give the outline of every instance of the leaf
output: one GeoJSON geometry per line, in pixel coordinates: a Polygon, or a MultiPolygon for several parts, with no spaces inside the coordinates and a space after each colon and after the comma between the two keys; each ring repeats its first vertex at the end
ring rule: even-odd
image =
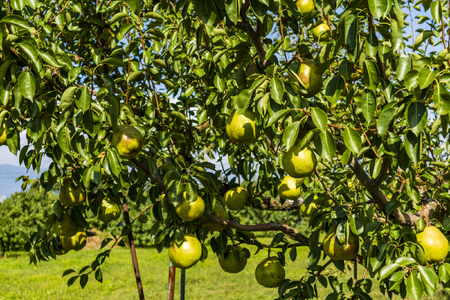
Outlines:
{"type": "Polygon", "coordinates": [[[374,93],[372,90],[366,89],[363,94],[361,98],[361,110],[364,117],[366,121],[365,124],[368,125],[372,121],[376,108],[376,98],[374,93]]]}
{"type": "Polygon", "coordinates": [[[422,43],[428,39],[433,36],[433,32],[429,30],[423,30],[416,38],[415,43],[413,47],[415,49],[417,49],[422,43]]]}
{"type": "Polygon", "coordinates": [[[441,24],[442,12],[441,2],[439,1],[433,1],[430,6],[430,8],[431,14],[436,23],[441,24]]]}
{"type": "Polygon", "coordinates": [[[344,19],[344,28],[345,42],[348,46],[349,51],[353,51],[354,47],[355,47],[357,35],[359,27],[358,24],[359,20],[357,16],[352,14],[351,14],[344,19]]]}
{"type": "Polygon", "coordinates": [[[406,87],[410,90],[414,89],[419,83],[419,73],[418,71],[413,69],[414,70],[410,70],[406,75],[404,81],[406,87]]]}
{"type": "Polygon", "coordinates": [[[134,14],[139,15],[140,11],[141,4],[141,0],[128,0],[127,2],[130,8],[130,9],[134,14]]]}
{"type": "Polygon", "coordinates": [[[392,263],[385,266],[380,270],[380,280],[382,280],[386,278],[391,274],[398,268],[400,267],[400,265],[396,263],[392,263]]]}
{"type": "Polygon", "coordinates": [[[77,87],[68,87],[64,92],[61,97],[60,106],[60,108],[63,113],[67,111],[73,106],[74,100],[75,99],[73,99],[77,89],[77,87]]]}
{"type": "Polygon", "coordinates": [[[420,88],[423,89],[424,89],[430,85],[434,80],[439,71],[435,71],[431,72],[428,68],[425,67],[420,70],[418,78],[420,88]]]}
{"type": "Polygon", "coordinates": [[[391,121],[391,120],[395,113],[397,109],[394,107],[390,107],[386,106],[382,111],[379,116],[379,118],[377,122],[377,129],[378,133],[382,136],[385,136],[389,128],[391,121]]]}
{"type": "Polygon", "coordinates": [[[280,110],[273,114],[269,119],[267,123],[266,127],[270,127],[271,126],[276,122],[279,120],[280,120],[286,116],[292,110],[289,108],[285,108],[287,109],[280,110]]]}
{"type": "Polygon", "coordinates": [[[130,23],[126,23],[128,24],[124,24],[119,30],[119,32],[116,36],[117,40],[122,40],[129,31],[133,28],[134,28],[134,24],[130,23]]]}
{"type": "Polygon", "coordinates": [[[419,161],[420,161],[421,151],[421,134],[418,135],[420,136],[416,136],[413,132],[409,131],[406,136],[404,144],[405,144],[405,149],[409,157],[413,162],[416,167],[419,161]]]}
{"type": "Polygon", "coordinates": [[[349,218],[350,228],[351,230],[354,234],[359,236],[360,235],[364,232],[364,223],[362,219],[359,215],[355,214],[354,213],[350,219],[349,218]]]}
{"type": "Polygon", "coordinates": [[[206,0],[198,0],[196,1],[195,10],[196,12],[201,21],[206,24],[213,25],[216,19],[217,15],[217,9],[214,3],[214,1],[206,0]]]}
{"type": "Polygon", "coordinates": [[[408,125],[411,129],[412,132],[417,136],[422,132],[426,125],[427,121],[427,111],[426,107],[423,103],[419,102],[413,102],[408,105],[408,106],[406,110],[406,120],[408,125]]]}
{"type": "Polygon", "coordinates": [[[285,130],[283,134],[283,141],[286,147],[286,151],[290,151],[289,150],[296,142],[298,135],[300,126],[300,122],[298,121],[296,122],[294,122],[288,126],[285,130]]]}
{"type": "Polygon", "coordinates": [[[251,93],[249,89],[247,89],[240,92],[237,98],[236,104],[238,109],[237,108],[237,113],[240,114],[244,114],[250,103],[251,99],[251,93]]]}
{"type": "Polygon", "coordinates": [[[75,273],[76,271],[72,269],[68,269],[64,271],[62,275],[62,277],[66,276],[72,273],[75,273]]]}
{"type": "Polygon", "coordinates": [[[370,0],[369,2],[368,0],[369,8],[369,9],[373,16],[379,19],[386,17],[390,10],[393,3],[389,0],[370,0]]]}
{"type": "Polygon", "coordinates": [[[291,248],[290,253],[290,257],[291,261],[295,261],[297,257],[297,249],[295,246],[291,248]]]}
{"type": "Polygon", "coordinates": [[[86,285],[88,281],[88,277],[89,278],[87,274],[82,274],[84,275],[81,275],[80,281],[80,285],[83,290],[86,285]]]}
{"type": "Polygon", "coordinates": [[[117,152],[110,149],[108,149],[107,154],[107,158],[112,172],[117,178],[120,174],[122,169],[121,165],[117,152]]]}
{"type": "Polygon", "coordinates": [[[348,126],[347,127],[344,132],[343,136],[345,145],[352,151],[355,156],[358,156],[361,150],[362,145],[360,135],[352,128],[348,126]]]}
{"type": "Polygon", "coordinates": [[[311,107],[311,114],[312,120],[315,126],[322,132],[326,132],[327,130],[327,125],[328,121],[327,114],[321,109],[317,107],[311,107]]]}
{"type": "Polygon", "coordinates": [[[335,104],[340,97],[345,87],[345,83],[342,77],[340,76],[334,76],[330,81],[329,80],[325,89],[325,94],[327,98],[327,99],[331,104],[335,104]]]}
{"type": "Polygon", "coordinates": [[[32,73],[28,71],[25,71],[20,74],[19,79],[19,88],[21,93],[23,97],[32,101],[35,95],[35,79],[32,73]]]}
{"type": "Polygon", "coordinates": [[[376,89],[380,81],[380,77],[378,68],[377,66],[372,60],[366,59],[364,62],[363,70],[364,76],[364,80],[368,86],[368,88],[375,92],[376,89]]]}
{"type": "Polygon", "coordinates": [[[275,77],[273,77],[270,81],[270,91],[272,99],[279,104],[282,104],[283,99],[284,95],[284,85],[282,81],[275,77]]]}
{"type": "Polygon", "coordinates": [[[397,201],[392,201],[392,200],[388,202],[385,207],[386,214],[389,215],[393,212],[398,208],[401,206],[401,202],[397,201]]]}
{"type": "Polygon", "coordinates": [[[398,257],[400,258],[396,259],[395,263],[397,263],[402,266],[407,266],[413,264],[417,264],[417,261],[414,259],[410,257],[398,257]]]}
{"type": "Polygon", "coordinates": [[[433,298],[437,288],[439,281],[438,283],[438,278],[434,271],[430,269],[420,265],[417,265],[418,268],[421,276],[422,282],[425,288],[426,293],[432,298],[433,298]]]}
{"type": "Polygon", "coordinates": [[[423,292],[423,285],[420,279],[416,276],[411,273],[407,279],[406,284],[407,291],[409,296],[410,296],[415,300],[420,300],[422,296],[423,292]]]}
{"type": "Polygon", "coordinates": [[[90,106],[91,97],[88,86],[86,84],[86,86],[79,88],[81,89],[81,93],[79,98],[74,100],[78,108],[82,109],[83,112],[87,112],[85,111],[89,110],[90,106]]]}
{"type": "Polygon", "coordinates": [[[126,13],[124,12],[120,12],[116,14],[111,18],[110,23],[111,25],[124,18],[129,17],[130,16],[126,13]]]}
{"type": "Polygon", "coordinates": [[[34,46],[30,44],[25,42],[21,42],[19,45],[19,47],[31,61],[34,68],[38,73],[41,72],[42,68],[42,64],[41,63],[38,59],[38,55],[36,50],[34,46]]]}
{"type": "Polygon", "coordinates": [[[236,25],[237,23],[240,19],[240,14],[242,3],[242,1],[238,0],[227,0],[225,4],[225,9],[227,13],[229,19],[236,25]]]}
{"type": "Polygon", "coordinates": [[[378,51],[378,39],[374,33],[370,32],[366,39],[365,43],[365,47],[367,52],[367,55],[373,58],[375,58],[378,51]]]}
{"type": "Polygon", "coordinates": [[[62,127],[64,128],[61,128],[57,135],[57,139],[59,147],[60,147],[63,152],[69,154],[70,152],[70,132],[68,128],[66,127],[62,127]]]}
{"type": "Polygon", "coordinates": [[[103,277],[101,269],[97,269],[97,271],[95,273],[95,278],[98,282],[102,283],[103,279],[103,277]]]}
{"type": "Polygon", "coordinates": [[[31,29],[31,27],[27,21],[21,16],[14,14],[10,15],[8,15],[3,17],[0,21],[0,23],[4,23],[17,26],[26,29],[31,29]]]}
{"type": "Polygon", "coordinates": [[[38,53],[41,58],[42,59],[47,63],[53,67],[57,68],[61,68],[63,67],[62,65],[58,63],[57,59],[48,51],[42,49],[38,49],[38,53]]]}
{"type": "Polygon", "coordinates": [[[400,56],[397,67],[397,76],[399,81],[404,80],[404,79],[406,75],[411,69],[411,62],[410,58],[406,55],[404,54],[400,54],[400,56]]]}
{"type": "Polygon", "coordinates": [[[101,61],[100,60],[100,64],[106,64],[114,66],[125,67],[125,64],[122,59],[121,59],[114,57],[109,57],[111,58],[107,58],[101,61]]]}
{"type": "Polygon", "coordinates": [[[326,131],[320,133],[320,138],[322,151],[321,155],[331,162],[336,152],[336,143],[334,139],[332,134],[328,131],[326,131]]]}
{"type": "Polygon", "coordinates": [[[437,111],[436,112],[441,115],[447,115],[450,111],[450,94],[448,90],[445,86],[441,84],[437,84],[434,89],[433,96],[437,111]]]}

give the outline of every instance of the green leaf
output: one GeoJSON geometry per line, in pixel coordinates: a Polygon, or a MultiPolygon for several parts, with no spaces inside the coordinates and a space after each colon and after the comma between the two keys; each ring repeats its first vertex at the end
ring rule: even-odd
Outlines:
{"type": "Polygon", "coordinates": [[[70,132],[68,128],[66,127],[62,127],[64,128],[61,128],[57,135],[57,139],[59,147],[61,148],[63,152],[69,154],[71,146],[70,145],[70,132]]]}
{"type": "Polygon", "coordinates": [[[426,107],[423,103],[419,102],[413,102],[408,105],[408,106],[406,110],[406,120],[408,125],[411,129],[412,132],[417,136],[422,132],[426,125],[427,121],[427,111],[426,107]]]}
{"type": "Polygon", "coordinates": [[[368,88],[375,92],[376,89],[380,81],[380,77],[378,68],[377,66],[372,60],[366,59],[364,62],[363,70],[364,76],[364,80],[368,86],[368,88]]]}
{"type": "Polygon", "coordinates": [[[414,89],[419,83],[419,72],[416,70],[410,70],[406,75],[404,81],[406,87],[410,90],[414,89]]]}
{"type": "Polygon", "coordinates": [[[214,3],[214,1],[206,0],[198,0],[196,1],[195,10],[196,12],[201,21],[206,24],[213,25],[216,19],[217,15],[217,9],[214,3]]]}
{"type": "Polygon", "coordinates": [[[347,127],[344,132],[343,136],[345,145],[352,151],[355,156],[358,156],[361,150],[362,145],[360,135],[351,127],[347,126],[347,127]]]}
{"type": "MultiPolygon", "coordinates": [[[[0,103],[6,106],[8,103],[11,96],[11,83],[7,81],[8,82],[4,82],[0,87],[0,103]]],[[[6,113],[6,111],[4,111],[2,112],[6,113]]]]}
{"type": "Polygon", "coordinates": [[[413,47],[415,49],[417,49],[422,43],[428,39],[433,36],[433,32],[429,30],[425,30],[421,32],[420,33],[416,38],[415,43],[413,47]]]}
{"type": "Polygon", "coordinates": [[[19,47],[31,61],[33,66],[38,73],[42,70],[42,65],[40,61],[38,59],[38,55],[36,50],[34,46],[30,44],[25,42],[21,42],[19,45],[19,47]]]}
{"type": "Polygon", "coordinates": [[[128,83],[130,83],[140,78],[142,78],[142,76],[144,73],[144,71],[134,71],[136,72],[132,72],[128,78],[128,83]]]}
{"type": "Polygon", "coordinates": [[[376,98],[374,93],[372,90],[366,89],[363,94],[361,98],[361,110],[364,117],[366,121],[365,124],[368,125],[372,121],[376,108],[377,103],[376,102],[376,98]]]}
{"type": "Polygon", "coordinates": [[[68,87],[64,92],[61,97],[60,108],[63,113],[71,109],[74,103],[74,96],[77,90],[77,87],[68,87]]]}
{"type": "Polygon", "coordinates": [[[410,257],[398,257],[400,258],[396,259],[395,263],[399,264],[401,266],[407,266],[413,264],[417,264],[417,261],[414,259],[410,257]]]}
{"type": "Polygon", "coordinates": [[[240,19],[240,14],[242,3],[242,1],[238,0],[226,0],[225,7],[225,9],[227,13],[229,19],[236,25],[237,23],[240,19]]]}
{"type": "Polygon", "coordinates": [[[3,17],[0,21],[0,23],[3,23],[13,25],[26,29],[31,29],[31,27],[27,21],[21,16],[13,14],[12,15],[8,15],[3,17]]]}
{"type": "Polygon", "coordinates": [[[385,207],[386,214],[389,215],[393,212],[398,208],[401,206],[401,202],[397,201],[392,201],[392,200],[388,202],[385,207]]]}
{"type": "Polygon", "coordinates": [[[60,64],[59,64],[57,60],[50,51],[47,51],[42,49],[38,49],[38,53],[42,60],[47,63],[51,66],[57,68],[61,68],[64,67],[60,64]]]}
{"type": "Polygon", "coordinates": [[[289,150],[296,142],[298,135],[300,126],[300,122],[298,121],[296,122],[294,122],[288,126],[285,130],[283,134],[283,141],[286,147],[286,151],[290,151],[289,150]]]}
{"type": "Polygon", "coordinates": [[[390,10],[392,5],[392,1],[390,0],[370,0],[369,2],[368,0],[369,9],[373,16],[379,19],[386,17],[390,10]]]}
{"type": "Polygon", "coordinates": [[[285,108],[287,109],[280,110],[278,111],[270,117],[267,123],[266,127],[270,127],[271,126],[276,122],[279,120],[282,120],[287,114],[291,112],[291,109],[289,108],[285,108]]]}
{"type": "Polygon", "coordinates": [[[437,84],[434,89],[433,95],[435,106],[436,104],[436,112],[441,115],[447,115],[450,111],[450,93],[447,88],[443,85],[441,84],[437,84]]]}
{"type": "Polygon", "coordinates": [[[250,103],[251,99],[251,93],[249,89],[247,89],[240,92],[237,98],[236,104],[237,106],[237,113],[240,114],[244,114],[250,103]]]}
{"type": "Polygon", "coordinates": [[[440,24],[441,23],[442,13],[442,9],[441,2],[439,1],[432,1],[430,7],[431,14],[436,23],[440,24]]]}
{"type": "Polygon", "coordinates": [[[130,23],[126,23],[128,24],[124,24],[119,30],[119,32],[116,36],[117,40],[121,41],[129,31],[133,28],[134,28],[134,24],[130,23]]]}
{"type": "Polygon", "coordinates": [[[427,68],[425,67],[420,70],[418,79],[419,81],[419,85],[421,89],[424,89],[430,85],[434,80],[439,71],[436,71],[438,70],[432,72],[427,68]]]}
{"type": "Polygon", "coordinates": [[[95,278],[98,282],[102,283],[103,279],[102,272],[100,268],[96,270],[95,274],[95,278]]]}
{"type": "Polygon", "coordinates": [[[392,118],[394,115],[397,109],[393,107],[386,106],[382,111],[379,116],[379,118],[377,122],[377,129],[378,133],[382,136],[385,136],[389,128],[392,118]]]}
{"type": "Polygon", "coordinates": [[[413,132],[409,131],[406,136],[404,143],[405,145],[405,149],[409,157],[413,162],[416,167],[419,161],[420,161],[421,151],[421,139],[421,135],[420,133],[417,137],[413,132]]]}
{"type": "Polygon", "coordinates": [[[275,77],[273,77],[270,81],[270,91],[272,99],[279,104],[281,104],[283,100],[284,94],[284,85],[282,81],[275,77]]]}
{"type": "Polygon", "coordinates": [[[9,68],[13,61],[14,60],[7,60],[1,64],[0,69],[0,85],[3,84],[4,80],[4,79],[9,68]]]}
{"type": "Polygon", "coordinates": [[[386,278],[391,274],[398,268],[400,267],[400,265],[396,263],[392,263],[385,266],[380,270],[380,280],[382,280],[386,278]]]}
{"type": "Polygon", "coordinates": [[[21,93],[23,97],[32,101],[35,95],[35,79],[32,73],[28,71],[25,71],[20,74],[19,79],[19,88],[21,93]]]}
{"type": "Polygon", "coordinates": [[[400,54],[400,56],[397,67],[397,76],[399,81],[404,80],[404,79],[406,75],[411,69],[411,62],[410,58],[406,55],[404,54],[400,54]]]}
{"type": "Polygon", "coordinates": [[[437,288],[439,281],[438,283],[438,278],[435,272],[428,268],[420,265],[417,265],[418,268],[421,276],[422,282],[425,288],[426,293],[432,298],[433,298],[437,288]]]}
{"type": "Polygon", "coordinates": [[[340,97],[345,87],[345,83],[342,77],[340,76],[335,76],[330,80],[329,80],[325,89],[325,94],[327,98],[327,99],[331,104],[335,104],[340,97]]]}
{"type": "Polygon", "coordinates": [[[333,137],[333,135],[329,132],[330,131],[320,132],[321,150],[322,150],[321,155],[331,162],[336,152],[336,143],[333,137]]]}
{"type": "Polygon", "coordinates": [[[362,219],[359,215],[355,214],[352,214],[352,216],[349,220],[350,226],[351,231],[356,235],[361,235],[364,231],[364,223],[362,219]]]}
{"type": "Polygon", "coordinates": [[[295,261],[297,257],[297,249],[294,245],[294,247],[292,247],[290,251],[290,255],[291,261],[295,261]]]}
{"type": "Polygon", "coordinates": [[[422,296],[423,292],[423,285],[421,280],[416,276],[411,273],[410,274],[408,278],[407,277],[406,285],[408,296],[412,297],[412,299],[416,300],[420,300],[422,296]]]}
{"type": "Polygon", "coordinates": [[[311,114],[312,120],[315,126],[322,132],[326,132],[327,130],[327,125],[328,121],[327,114],[321,109],[317,107],[311,107],[311,114]]]}
{"type": "Polygon", "coordinates": [[[128,17],[130,16],[126,13],[124,12],[120,12],[116,14],[111,18],[110,23],[111,25],[124,18],[128,17]]]}
{"type": "Polygon", "coordinates": [[[378,50],[378,38],[377,38],[375,33],[370,32],[366,39],[365,43],[365,47],[367,52],[367,55],[373,58],[375,58],[377,54],[378,50]]]}
{"type": "Polygon", "coordinates": [[[141,0],[128,0],[127,2],[129,6],[131,11],[135,14],[138,15],[140,14],[141,0]]]}
{"type": "Polygon", "coordinates": [[[83,112],[85,112],[90,109],[91,97],[88,86],[86,84],[86,86],[79,88],[81,89],[81,93],[79,98],[74,100],[78,108],[82,109],[83,112]]]}
{"type": "Polygon", "coordinates": [[[125,64],[122,59],[121,59],[114,57],[109,57],[111,58],[107,58],[101,61],[100,60],[100,64],[106,64],[114,66],[125,67],[125,64]]]}
{"type": "Polygon", "coordinates": [[[120,175],[122,168],[119,157],[117,151],[109,149],[107,151],[107,157],[110,167],[110,169],[115,176],[117,177],[120,175]]]}
{"type": "Polygon", "coordinates": [[[358,26],[359,18],[355,15],[351,14],[344,19],[344,28],[345,44],[347,44],[349,50],[347,51],[353,51],[353,50],[355,46],[359,25],[358,26]]]}

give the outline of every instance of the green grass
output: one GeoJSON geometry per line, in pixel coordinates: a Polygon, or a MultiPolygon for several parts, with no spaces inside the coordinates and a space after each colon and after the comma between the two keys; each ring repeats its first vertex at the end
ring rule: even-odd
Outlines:
{"type": "MultiPolygon", "coordinates": [[[[137,299],[136,284],[129,249],[120,248],[112,251],[111,256],[102,266],[103,276],[103,284],[99,283],[91,276],[86,287],[82,291],[78,280],[72,287],[67,287],[66,283],[71,275],[61,278],[62,273],[67,269],[71,268],[78,270],[91,262],[101,250],[85,250],[77,252],[72,251],[54,261],[38,263],[38,266],[28,265],[29,260],[26,253],[16,253],[12,256],[0,259],[0,300],[18,299],[57,300],[72,299],[87,299],[92,300],[103,299],[137,299]]],[[[210,257],[203,263],[199,263],[186,271],[186,299],[223,299],[232,300],[273,299],[277,298],[277,289],[269,289],[259,286],[254,277],[254,271],[258,263],[268,255],[265,249],[254,255],[256,247],[248,247],[252,254],[245,269],[241,273],[235,274],[229,274],[222,271],[215,255],[208,246],[210,257]]],[[[159,255],[155,249],[138,249],[137,253],[146,299],[166,299],[169,261],[166,249],[159,255]]],[[[292,263],[288,257],[286,268],[286,277],[295,280],[305,275],[307,264],[306,260],[308,252],[308,247],[299,247],[297,260],[292,263]]],[[[375,299],[386,299],[378,292],[378,288],[374,281],[372,296],[375,299]]],[[[180,270],[177,268],[177,282],[175,299],[179,299],[179,282],[180,270]]],[[[323,288],[319,288],[319,299],[324,299],[329,291],[323,288]]],[[[353,272],[349,271],[345,274],[340,273],[335,275],[348,279],[353,272]]],[[[449,299],[441,295],[437,294],[434,299],[449,299]]],[[[263,239],[264,243],[271,239],[263,239]]],[[[359,276],[363,273],[361,269],[359,276]]]]}

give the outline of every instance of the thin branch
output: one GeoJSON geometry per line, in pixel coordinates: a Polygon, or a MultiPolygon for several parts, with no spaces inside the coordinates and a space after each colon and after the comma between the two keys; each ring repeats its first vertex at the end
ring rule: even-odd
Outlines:
{"type": "Polygon", "coordinates": [[[303,204],[303,200],[302,199],[294,200],[296,201],[291,200],[287,200],[283,203],[282,204],[279,197],[275,198],[266,197],[268,198],[263,198],[259,203],[255,204],[256,203],[251,203],[251,207],[254,208],[262,210],[278,211],[299,210],[302,204],[303,204]]]}
{"type": "Polygon", "coordinates": [[[138,168],[139,168],[148,176],[156,181],[157,183],[163,190],[164,191],[166,190],[165,187],[163,180],[163,179],[159,173],[156,173],[154,177],[153,176],[150,170],[135,158],[131,160],[138,168]]]}

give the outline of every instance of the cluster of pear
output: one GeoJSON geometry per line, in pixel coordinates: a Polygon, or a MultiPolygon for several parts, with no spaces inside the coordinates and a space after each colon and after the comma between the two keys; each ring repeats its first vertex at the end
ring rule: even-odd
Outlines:
{"type": "Polygon", "coordinates": [[[1,126],[0,127],[0,146],[8,144],[7,143],[7,131],[6,122],[3,122],[1,126]]]}

